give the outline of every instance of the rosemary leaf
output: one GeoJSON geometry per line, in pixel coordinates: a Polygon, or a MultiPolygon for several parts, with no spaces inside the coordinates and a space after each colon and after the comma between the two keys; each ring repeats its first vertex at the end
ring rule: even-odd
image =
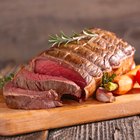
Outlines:
{"type": "Polygon", "coordinates": [[[86,29],[84,31],[83,29],[83,33],[86,35],[90,35],[88,34],[92,35],[92,32],[91,32],[86,29]]]}
{"type": "Polygon", "coordinates": [[[74,32],[73,33],[72,37],[78,37],[80,35],[78,33],[74,32]]]}
{"type": "Polygon", "coordinates": [[[62,30],[60,33],[63,38],[66,39],[70,37],[68,36],[67,36],[62,30]]]}

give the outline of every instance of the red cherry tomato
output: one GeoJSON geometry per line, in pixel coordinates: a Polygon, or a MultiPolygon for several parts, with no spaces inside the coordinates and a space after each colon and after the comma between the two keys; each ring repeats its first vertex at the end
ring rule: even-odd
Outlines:
{"type": "Polygon", "coordinates": [[[139,69],[136,74],[135,79],[139,84],[140,86],[140,69],[139,69]]]}

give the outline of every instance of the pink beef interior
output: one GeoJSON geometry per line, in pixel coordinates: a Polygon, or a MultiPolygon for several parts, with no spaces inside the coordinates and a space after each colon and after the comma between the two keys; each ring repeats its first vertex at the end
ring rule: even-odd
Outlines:
{"type": "Polygon", "coordinates": [[[81,90],[79,86],[75,83],[74,82],[67,79],[63,77],[59,77],[47,75],[40,74],[36,73],[36,74],[30,71],[24,69],[17,74],[13,81],[13,82],[16,88],[17,87],[24,89],[38,91],[47,91],[52,89],[55,90],[61,97],[64,94],[70,94],[79,98],[81,97],[81,90]]]}
{"type": "Polygon", "coordinates": [[[46,60],[40,59],[35,61],[35,65],[34,72],[36,73],[48,75],[54,76],[63,77],[74,82],[79,86],[82,88],[80,89],[84,89],[85,85],[86,87],[86,82],[81,76],[79,73],[71,69],[67,68],[63,66],[62,66],[56,62],[50,60],[46,60]]]}

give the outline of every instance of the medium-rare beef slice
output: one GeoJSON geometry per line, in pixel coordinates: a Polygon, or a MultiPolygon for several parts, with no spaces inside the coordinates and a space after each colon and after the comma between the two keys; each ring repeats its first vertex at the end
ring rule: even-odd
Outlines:
{"type": "Polygon", "coordinates": [[[81,89],[84,89],[85,85],[86,87],[86,82],[84,78],[77,72],[72,69],[65,66],[63,66],[56,62],[49,59],[39,58],[38,59],[37,58],[35,62],[34,60],[35,65],[34,72],[36,73],[48,75],[53,76],[63,77],[69,80],[75,82],[79,87],[80,85],[81,89]]]}
{"type": "Polygon", "coordinates": [[[38,91],[48,91],[52,89],[56,91],[58,94],[60,99],[63,94],[69,94],[73,96],[78,99],[80,99],[82,95],[82,93],[80,87],[76,84],[74,82],[62,77],[50,76],[46,75],[36,74],[32,72],[28,71],[24,69],[22,69],[15,77],[13,81],[14,85],[17,87],[24,89],[38,91]]]}
{"type": "MultiPolygon", "coordinates": [[[[60,71],[60,73],[62,73],[62,77],[64,76],[66,78],[68,79],[71,80],[71,77],[66,75],[65,73],[63,73],[63,68],[68,70],[68,68],[71,75],[73,75],[73,76],[75,75],[76,76],[75,79],[78,82],[76,79],[78,78],[78,79],[82,79],[82,80],[80,80],[80,83],[81,81],[84,81],[84,83],[90,83],[90,81],[93,79],[93,76],[90,75],[86,70],[83,69],[79,69],[79,68],[75,67],[68,62],[64,60],[48,55],[45,54],[45,52],[41,56],[37,57],[31,61],[29,65],[29,68],[27,68],[36,73],[39,73],[39,74],[48,74],[48,71],[52,71],[52,69],[51,68],[53,67],[53,70],[55,68],[56,65],[59,65],[59,67],[64,67],[60,69],[56,69],[56,71],[54,71],[54,76],[56,74],[56,76],[61,76],[61,75],[57,75],[56,73],[58,73],[56,72],[57,70],[60,71]],[[51,67],[47,65],[50,65],[50,64],[47,64],[47,63],[51,63],[52,66],[51,67]],[[52,64],[54,62],[56,65],[52,64]],[[44,63],[46,61],[46,63],[44,63]],[[76,78],[76,77],[78,77],[76,78]],[[54,67],[53,66],[54,66],[54,67]],[[65,76],[66,76],[66,77],[65,76]]],[[[79,84],[78,84],[79,85],[79,84]]]]}
{"type": "Polygon", "coordinates": [[[6,84],[3,90],[4,97],[7,105],[9,106],[7,107],[18,109],[41,109],[52,108],[62,106],[62,104],[58,95],[54,90],[42,91],[37,91],[27,90],[15,87],[13,83],[14,82],[8,82],[10,83],[6,84]]]}

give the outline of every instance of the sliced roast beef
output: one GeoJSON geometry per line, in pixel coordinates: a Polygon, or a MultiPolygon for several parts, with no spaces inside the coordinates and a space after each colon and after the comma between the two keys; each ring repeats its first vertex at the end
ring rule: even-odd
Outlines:
{"type": "Polygon", "coordinates": [[[67,78],[52,76],[37,74],[33,73],[24,69],[20,71],[21,72],[17,74],[13,81],[14,85],[17,87],[24,89],[38,91],[47,91],[52,89],[56,91],[61,99],[61,97],[64,94],[69,94],[76,97],[78,100],[82,95],[80,87],[77,85],[72,81],[65,79],[67,78]]]}
{"type": "Polygon", "coordinates": [[[24,90],[28,90],[38,92],[46,92],[44,91],[50,92],[51,89],[56,91],[58,95],[69,94],[79,98],[83,97],[81,91],[84,90],[85,98],[86,99],[92,95],[97,88],[101,83],[102,75],[106,72],[110,73],[114,73],[118,75],[121,75],[129,71],[134,63],[134,58],[133,58],[135,50],[131,45],[119,38],[113,33],[103,30],[94,28],[89,31],[96,35],[96,37],[87,37],[77,41],[66,44],[56,45],[43,52],[32,60],[26,68],[24,68],[28,70],[23,70],[19,71],[17,75],[13,81],[15,87],[19,87],[24,90]]]}
{"type": "Polygon", "coordinates": [[[42,54],[40,54],[42,55],[36,58],[31,61],[29,67],[27,68],[36,73],[43,74],[54,75],[55,76],[64,77],[75,82],[76,83],[81,87],[82,85],[82,87],[91,81],[93,78],[92,76],[88,74],[88,72],[82,69],[79,69],[75,67],[68,62],[67,62],[64,60],[62,60],[58,58],[56,59],[55,57],[47,55],[44,53],[42,54]],[[54,73],[52,74],[52,70],[54,73]],[[59,75],[59,73],[61,74],[63,75],[59,75]],[[50,64],[51,66],[51,67],[49,66],[50,64]],[[54,71],[55,68],[56,71],[54,71]],[[74,77],[74,81],[73,79],[74,77]],[[53,69],[52,68],[53,66],[53,69]],[[69,76],[70,75],[72,76],[69,76]]]}
{"type": "Polygon", "coordinates": [[[85,85],[86,87],[86,82],[79,73],[69,68],[63,66],[54,61],[48,59],[38,58],[37,60],[36,58],[34,72],[36,73],[48,75],[53,76],[63,77],[70,80],[74,82],[79,86],[82,88],[80,89],[84,89],[85,85]]]}
{"type": "Polygon", "coordinates": [[[59,95],[53,90],[52,89],[47,91],[38,91],[23,89],[15,87],[13,83],[11,82],[9,82],[4,88],[3,90],[4,96],[6,103],[10,108],[25,109],[41,109],[57,107],[62,106],[62,104],[60,100],[59,95]]]}

